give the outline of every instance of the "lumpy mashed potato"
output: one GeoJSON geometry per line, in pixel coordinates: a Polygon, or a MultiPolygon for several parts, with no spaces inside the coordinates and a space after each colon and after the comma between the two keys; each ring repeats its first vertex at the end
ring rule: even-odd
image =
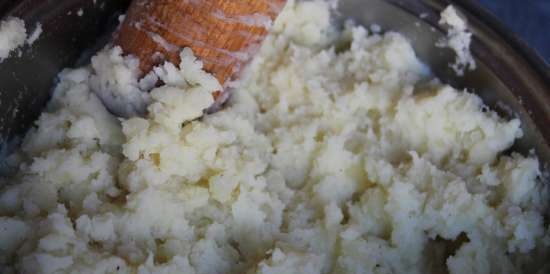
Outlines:
{"type": "Polygon", "coordinates": [[[201,116],[212,103],[210,92],[220,87],[215,78],[201,70],[201,64],[187,49],[182,52],[181,68],[168,63],[155,69],[149,83],[136,81],[136,63],[115,48],[101,51],[88,67],[63,71],[50,104],[24,139],[21,150],[8,159],[17,170],[3,181],[0,196],[0,273],[194,273],[198,274],[253,273],[302,274],[331,273],[535,273],[548,262],[550,231],[544,217],[549,199],[548,188],[543,182],[537,157],[513,153],[501,154],[522,136],[519,119],[505,120],[486,108],[478,96],[430,80],[429,70],[418,60],[408,41],[398,33],[373,34],[364,28],[350,24],[340,33],[330,26],[330,4],[321,1],[289,2],[242,81],[236,85],[230,103],[219,113],[201,116]],[[136,101],[149,106],[146,118],[119,119],[108,112],[96,94],[108,88],[130,93],[150,86],[157,78],[166,83],[136,101]]]}
{"type": "Polygon", "coordinates": [[[18,49],[18,48],[24,44],[27,37],[25,25],[24,21],[18,18],[14,17],[9,17],[5,20],[0,21],[0,63],[5,59],[9,57],[11,53],[18,49]]]}

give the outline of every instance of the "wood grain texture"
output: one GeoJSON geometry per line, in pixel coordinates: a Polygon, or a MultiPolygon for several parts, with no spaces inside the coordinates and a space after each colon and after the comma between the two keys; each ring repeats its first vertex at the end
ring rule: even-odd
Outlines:
{"type": "Polygon", "coordinates": [[[219,80],[222,85],[240,72],[243,67],[257,51],[268,32],[269,27],[285,5],[286,0],[134,0],[128,11],[125,19],[115,38],[115,44],[121,46],[125,54],[131,54],[137,56],[140,60],[140,68],[144,74],[150,71],[152,67],[167,60],[179,64],[179,54],[182,48],[187,47],[191,48],[196,56],[203,61],[205,70],[213,74],[219,80]]]}

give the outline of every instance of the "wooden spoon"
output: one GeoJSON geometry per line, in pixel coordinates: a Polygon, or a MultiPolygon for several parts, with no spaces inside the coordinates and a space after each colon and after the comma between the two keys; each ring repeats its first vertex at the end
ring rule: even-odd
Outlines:
{"type": "MultiPolygon", "coordinates": [[[[139,58],[142,75],[146,74],[155,66],[167,60],[179,65],[179,54],[184,47],[190,47],[196,56],[202,60],[205,70],[213,74],[223,86],[237,75],[258,50],[261,43],[265,38],[272,23],[286,4],[286,0],[134,0],[131,5],[123,22],[115,38],[115,44],[120,46],[125,54],[131,54],[139,58]]],[[[213,91],[213,95],[218,105],[222,103],[228,96],[227,91],[213,91]]]]}

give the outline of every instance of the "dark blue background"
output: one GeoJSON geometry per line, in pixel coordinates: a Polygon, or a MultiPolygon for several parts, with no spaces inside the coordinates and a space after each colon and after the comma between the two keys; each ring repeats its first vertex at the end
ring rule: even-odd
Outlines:
{"type": "Polygon", "coordinates": [[[501,21],[511,30],[517,34],[541,55],[545,59],[547,63],[550,63],[550,0],[478,0],[487,8],[501,21]]]}

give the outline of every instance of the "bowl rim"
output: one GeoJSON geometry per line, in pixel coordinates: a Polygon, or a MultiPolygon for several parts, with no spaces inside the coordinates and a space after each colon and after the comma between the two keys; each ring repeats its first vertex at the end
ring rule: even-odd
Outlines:
{"type": "Polygon", "coordinates": [[[550,86],[550,64],[546,62],[544,58],[524,39],[517,33],[513,31],[502,21],[497,18],[497,16],[484,6],[477,1],[469,0],[456,0],[451,3],[473,15],[477,19],[493,30],[497,34],[503,38],[515,51],[531,65],[547,85],[550,86]]]}

